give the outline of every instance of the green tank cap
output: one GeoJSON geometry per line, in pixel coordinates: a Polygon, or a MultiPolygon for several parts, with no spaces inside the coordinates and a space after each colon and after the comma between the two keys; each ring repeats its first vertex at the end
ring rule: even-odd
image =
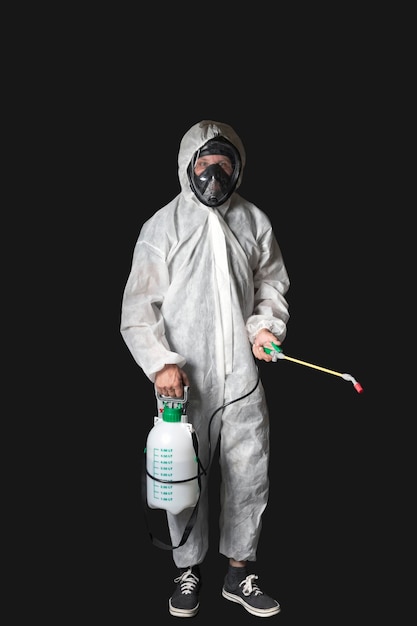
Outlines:
{"type": "Polygon", "coordinates": [[[163,416],[163,421],[168,422],[181,422],[182,416],[182,410],[181,406],[175,407],[171,407],[165,406],[163,410],[162,418],[163,416]]]}

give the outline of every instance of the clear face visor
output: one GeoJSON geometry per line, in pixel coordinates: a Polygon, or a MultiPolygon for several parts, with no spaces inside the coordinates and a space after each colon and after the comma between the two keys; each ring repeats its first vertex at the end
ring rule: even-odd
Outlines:
{"type": "Polygon", "coordinates": [[[232,194],[236,187],[241,169],[241,161],[239,153],[235,147],[227,140],[223,138],[217,138],[208,141],[200,150],[196,152],[188,167],[187,172],[191,187],[199,201],[207,206],[216,207],[224,203],[232,194]],[[201,171],[195,168],[198,160],[208,156],[224,156],[228,159],[216,159],[217,162],[209,163],[211,159],[207,159],[208,163],[206,167],[201,171]]]}

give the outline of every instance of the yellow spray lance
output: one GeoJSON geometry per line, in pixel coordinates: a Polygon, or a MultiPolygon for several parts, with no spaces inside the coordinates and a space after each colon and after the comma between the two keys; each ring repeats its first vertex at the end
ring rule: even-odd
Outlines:
{"type": "Polygon", "coordinates": [[[283,359],[291,361],[295,363],[316,369],[326,373],[341,377],[345,380],[352,382],[355,389],[358,393],[363,393],[363,389],[360,383],[355,380],[351,375],[346,373],[342,373],[329,369],[310,363],[285,355],[282,350],[279,346],[272,342],[273,349],[271,349],[264,347],[264,351],[268,354],[272,354],[272,359],[275,363],[279,359],[283,359]]]}

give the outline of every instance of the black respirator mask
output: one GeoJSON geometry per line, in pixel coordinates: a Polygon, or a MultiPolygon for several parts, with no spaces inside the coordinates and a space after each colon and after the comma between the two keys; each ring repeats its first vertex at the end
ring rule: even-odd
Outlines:
{"type": "Polygon", "coordinates": [[[202,148],[195,153],[188,167],[187,172],[191,187],[200,202],[210,207],[217,207],[224,203],[232,194],[236,187],[241,170],[241,161],[239,153],[233,144],[223,137],[219,137],[208,141],[202,148]],[[201,174],[197,175],[194,170],[197,159],[207,155],[225,155],[231,160],[233,171],[230,177],[219,164],[210,164],[201,174]]]}

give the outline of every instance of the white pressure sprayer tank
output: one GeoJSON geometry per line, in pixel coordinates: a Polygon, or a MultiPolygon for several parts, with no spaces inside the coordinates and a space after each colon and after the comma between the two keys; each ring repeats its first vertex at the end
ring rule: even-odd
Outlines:
{"type": "Polygon", "coordinates": [[[155,509],[164,509],[176,515],[185,509],[194,507],[197,503],[200,491],[198,477],[199,467],[197,453],[195,448],[196,436],[192,424],[188,423],[187,417],[184,411],[184,405],[180,400],[177,404],[172,398],[168,401],[159,401],[161,415],[154,417],[154,425],[148,435],[146,444],[147,502],[149,507],[155,509]]]}

